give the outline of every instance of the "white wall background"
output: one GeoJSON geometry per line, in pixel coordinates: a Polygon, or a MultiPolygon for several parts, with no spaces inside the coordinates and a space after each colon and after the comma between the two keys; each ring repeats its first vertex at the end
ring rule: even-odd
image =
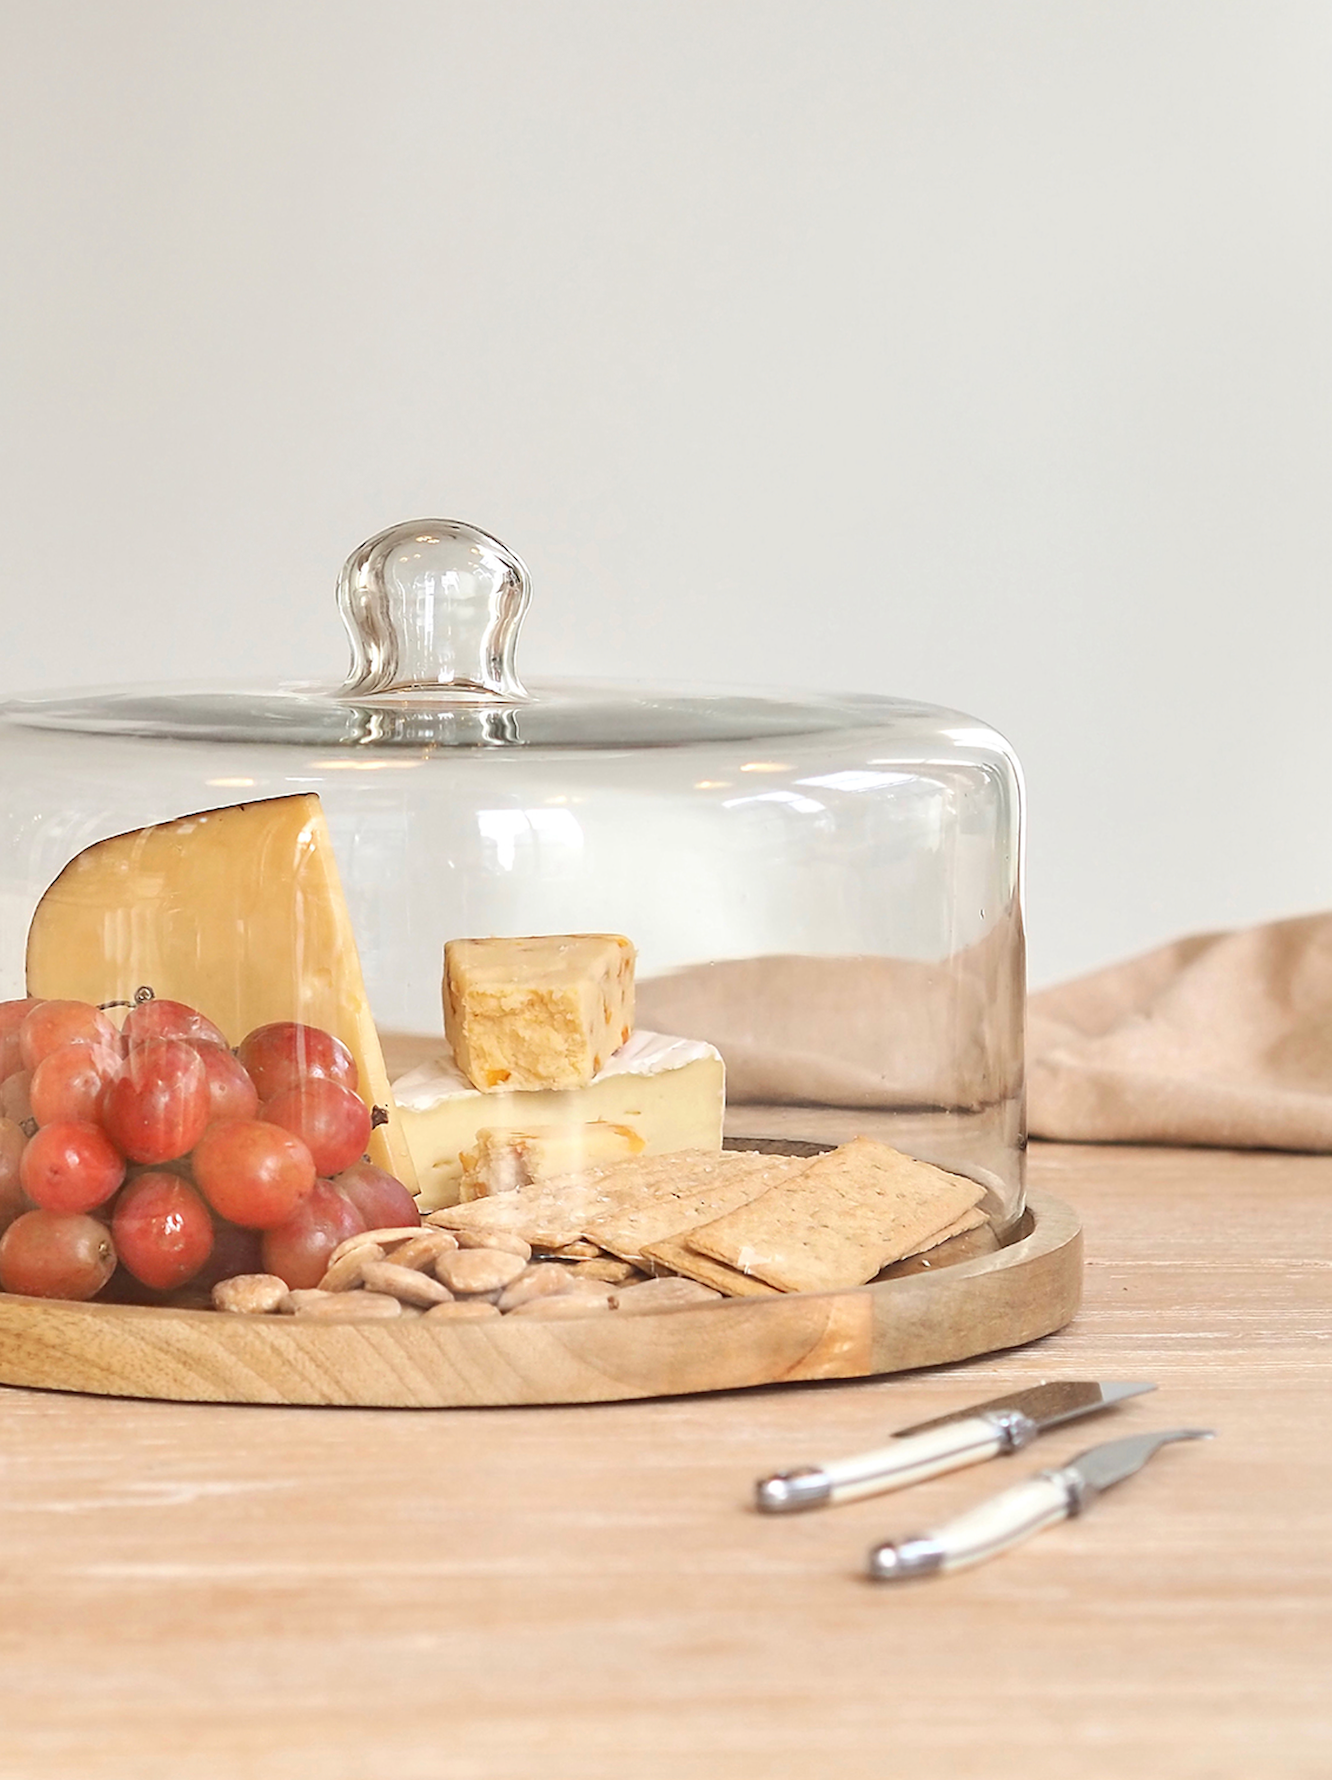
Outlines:
{"type": "Polygon", "coordinates": [[[1329,689],[1332,6],[1314,0],[6,0],[0,20],[3,637],[0,689],[161,677],[337,675],[345,662],[330,589],[343,555],[397,518],[449,513],[491,528],[525,554],[538,581],[525,670],[900,691],[977,712],[1012,737],[1029,774],[1032,978],[1047,981],[1186,930],[1254,920],[1332,903],[1329,689]]]}

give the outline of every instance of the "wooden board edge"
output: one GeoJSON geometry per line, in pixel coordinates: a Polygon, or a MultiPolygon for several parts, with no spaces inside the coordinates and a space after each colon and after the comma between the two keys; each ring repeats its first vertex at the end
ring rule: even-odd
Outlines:
{"type": "Polygon", "coordinates": [[[638,1317],[598,1316],[564,1322],[505,1320],[472,1324],[392,1323],[324,1325],[285,1319],[224,1317],[212,1312],[0,1298],[0,1384],[189,1402],[429,1408],[572,1404],[694,1393],[814,1379],[850,1379],[943,1364],[1021,1344],[1054,1332],[1075,1314],[1081,1293],[1081,1225],[1072,1208],[1047,1193],[1031,1193],[1032,1231],[1004,1249],[952,1266],[842,1292],[728,1301],[638,1317]]]}

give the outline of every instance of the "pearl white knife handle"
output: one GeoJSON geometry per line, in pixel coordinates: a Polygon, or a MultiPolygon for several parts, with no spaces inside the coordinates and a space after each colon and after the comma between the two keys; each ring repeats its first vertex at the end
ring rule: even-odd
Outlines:
{"type": "Polygon", "coordinates": [[[932,1532],[872,1548],[867,1569],[872,1579],[890,1581],[970,1566],[994,1556],[1068,1516],[1074,1509],[1074,1495],[1069,1481],[1057,1472],[1044,1472],[990,1498],[932,1532]]]}
{"type": "Polygon", "coordinates": [[[908,1486],[931,1477],[994,1457],[1007,1445],[1003,1429],[987,1418],[971,1417],[913,1435],[903,1436],[880,1448],[821,1466],[829,1482],[831,1502],[843,1503],[908,1486]]]}
{"type": "Polygon", "coordinates": [[[893,1490],[1024,1447],[1038,1432],[1036,1425],[1020,1413],[1008,1411],[966,1417],[897,1438],[879,1448],[818,1466],[808,1466],[760,1480],[756,1487],[756,1503],[761,1511],[773,1513],[847,1502],[893,1490]]]}

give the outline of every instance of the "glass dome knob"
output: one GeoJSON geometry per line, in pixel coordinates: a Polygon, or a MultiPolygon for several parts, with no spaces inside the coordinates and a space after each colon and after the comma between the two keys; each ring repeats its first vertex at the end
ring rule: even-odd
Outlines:
{"type": "Polygon", "coordinates": [[[519,628],[530,599],[530,576],[521,559],[498,540],[475,527],[455,520],[428,519],[396,525],[363,543],[346,561],[339,581],[339,607],[351,641],[354,662],[342,692],[360,697],[401,693],[449,692],[470,699],[479,697],[518,701],[528,697],[515,670],[515,652],[519,628]]]}

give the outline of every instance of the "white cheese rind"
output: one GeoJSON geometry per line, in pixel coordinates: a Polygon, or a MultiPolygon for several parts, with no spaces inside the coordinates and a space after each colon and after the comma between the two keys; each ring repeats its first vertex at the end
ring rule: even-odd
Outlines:
{"type": "MultiPolygon", "coordinates": [[[[721,1053],[709,1043],[639,1030],[611,1056],[590,1087],[619,1075],[655,1075],[674,1070],[694,1061],[709,1060],[721,1064],[721,1053]]],[[[483,1092],[473,1087],[449,1056],[443,1056],[402,1075],[392,1086],[398,1108],[424,1112],[443,1099],[453,1097],[479,1097],[483,1092]]],[[[535,1109],[537,1096],[552,1092],[582,1093],[587,1090],[515,1090],[510,1092],[493,1090],[484,1092],[487,1103],[493,1106],[522,1096],[524,1105],[535,1109]]],[[[527,1123],[555,1123],[532,1114],[527,1123]]]]}
{"type": "Polygon", "coordinates": [[[471,1086],[449,1058],[422,1066],[397,1079],[392,1091],[420,1184],[420,1202],[427,1210],[457,1203],[461,1182],[460,1154],[474,1146],[477,1132],[484,1128],[524,1130],[537,1126],[579,1125],[599,1120],[630,1126],[643,1140],[645,1154],[662,1154],[681,1149],[720,1150],[724,1107],[724,1068],[719,1051],[706,1043],[639,1031],[616,1053],[589,1086],[560,1090],[479,1091],[471,1086]]]}

